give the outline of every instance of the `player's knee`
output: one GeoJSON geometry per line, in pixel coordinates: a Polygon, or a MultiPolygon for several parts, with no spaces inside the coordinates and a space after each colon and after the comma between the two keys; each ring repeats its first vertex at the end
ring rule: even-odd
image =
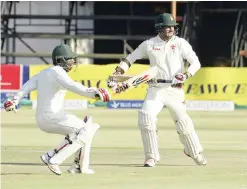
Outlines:
{"type": "Polygon", "coordinates": [[[156,124],[156,118],[155,118],[151,116],[146,112],[142,110],[141,109],[138,113],[138,124],[140,129],[152,130],[156,129],[155,122],[156,124]]]}
{"type": "Polygon", "coordinates": [[[193,132],[194,131],[194,127],[193,123],[191,119],[188,115],[185,115],[185,116],[176,121],[176,129],[178,133],[178,134],[187,135],[193,132]]]}

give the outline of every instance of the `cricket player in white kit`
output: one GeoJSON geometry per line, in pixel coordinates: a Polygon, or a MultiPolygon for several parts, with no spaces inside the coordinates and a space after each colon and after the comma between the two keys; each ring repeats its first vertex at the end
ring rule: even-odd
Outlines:
{"type": "MultiPolygon", "coordinates": [[[[199,60],[191,46],[186,40],[175,35],[175,26],[178,25],[171,14],[164,13],[158,16],[155,21],[155,28],[158,34],[158,35],[141,43],[138,48],[121,61],[112,75],[124,74],[136,60],[144,57],[148,57],[150,62],[150,67],[157,66],[159,69],[157,75],[149,85],[144,103],[138,115],[138,122],[141,133],[145,155],[145,159],[144,166],[149,167],[153,167],[160,160],[156,130],[157,116],[162,109],[164,105],[167,107],[175,124],[178,135],[181,142],[184,146],[184,153],[195,161],[196,164],[201,165],[206,165],[207,161],[202,154],[203,150],[198,137],[195,131],[193,123],[186,111],[185,102],[185,96],[183,88],[183,84],[186,79],[194,75],[201,67],[199,60]],[[184,67],[184,60],[187,60],[190,64],[189,68],[185,72],[184,67]]],[[[108,87],[112,87],[116,86],[116,82],[109,76],[108,83],[108,87]]],[[[124,87],[118,88],[124,91],[124,87]]]]}
{"type": "Polygon", "coordinates": [[[88,116],[85,120],[80,119],[74,115],[63,111],[64,97],[67,89],[82,96],[100,100],[106,102],[111,99],[110,95],[106,89],[88,88],[72,80],[69,76],[67,72],[71,71],[74,64],[76,55],[72,51],[70,46],[62,44],[54,48],[52,56],[54,66],[46,69],[34,76],[24,84],[20,91],[16,94],[12,100],[7,100],[4,104],[6,111],[16,111],[16,107],[24,96],[33,90],[37,90],[38,94],[37,100],[36,121],[39,128],[45,132],[50,133],[65,135],[65,138],[58,147],[41,156],[42,161],[46,164],[52,172],[58,175],[62,173],[59,166],[66,158],[75,153],[75,160],[69,170],[70,173],[86,173],[90,174],[94,172],[89,167],[89,156],[91,143],[95,132],[100,128],[99,124],[92,122],[92,117],[88,116]]]}

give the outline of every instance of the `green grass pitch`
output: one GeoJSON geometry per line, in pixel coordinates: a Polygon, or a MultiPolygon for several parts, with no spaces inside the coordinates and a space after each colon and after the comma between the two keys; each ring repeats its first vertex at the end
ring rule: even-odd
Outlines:
{"type": "Polygon", "coordinates": [[[161,157],[161,161],[153,168],[146,168],[142,167],[144,159],[141,139],[139,130],[137,124],[137,110],[111,110],[99,108],[79,111],[73,111],[76,115],[82,118],[89,113],[93,116],[94,122],[100,123],[101,127],[94,139],[92,147],[91,161],[91,165],[97,174],[91,175],[70,175],[66,171],[72,161],[72,157],[66,160],[61,166],[63,172],[62,176],[57,176],[51,173],[45,165],[40,161],[39,156],[47,151],[56,147],[63,137],[59,135],[55,135],[44,133],[35,125],[34,110],[22,109],[16,114],[12,113],[1,112],[1,184],[3,189],[121,189],[213,189],[247,189],[247,110],[237,110],[233,112],[188,112],[192,118],[204,149],[204,154],[209,162],[206,167],[197,167],[192,160],[183,154],[183,148],[179,141],[174,124],[171,119],[167,110],[165,109],[160,113],[158,121],[159,137],[159,145],[161,157]]]}

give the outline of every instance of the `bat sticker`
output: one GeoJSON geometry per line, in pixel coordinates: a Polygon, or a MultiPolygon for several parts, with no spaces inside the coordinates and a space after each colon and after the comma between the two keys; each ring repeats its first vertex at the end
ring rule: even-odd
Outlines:
{"type": "Polygon", "coordinates": [[[150,75],[145,75],[142,77],[138,78],[132,82],[132,85],[135,86],[139,85],[139,84],[144,82],[148,80],[149,76],[150,75]]]}

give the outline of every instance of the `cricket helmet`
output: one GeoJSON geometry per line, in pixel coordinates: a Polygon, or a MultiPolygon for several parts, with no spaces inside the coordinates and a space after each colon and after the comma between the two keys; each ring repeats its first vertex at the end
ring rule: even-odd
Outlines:
{"type": "Polygon", "coordinates": [[[63,67],[64,70],[68,72],[69,71],[70,71],[67,60],[71,59],[75,59],[77,56],[72,50],[70,46],[65,44],[63,44],[56,46],[53,50],[52,55],[53,65],[58,65],[62,67],[63,67]]]}
{"type": "Polygon", "coordinates": [[[157,33],[160,33],[166,25],[167,26],[177,26],[178,24],[171,14],[165,13],[158,15],[155,20],[155,29],[157,33]]]}

